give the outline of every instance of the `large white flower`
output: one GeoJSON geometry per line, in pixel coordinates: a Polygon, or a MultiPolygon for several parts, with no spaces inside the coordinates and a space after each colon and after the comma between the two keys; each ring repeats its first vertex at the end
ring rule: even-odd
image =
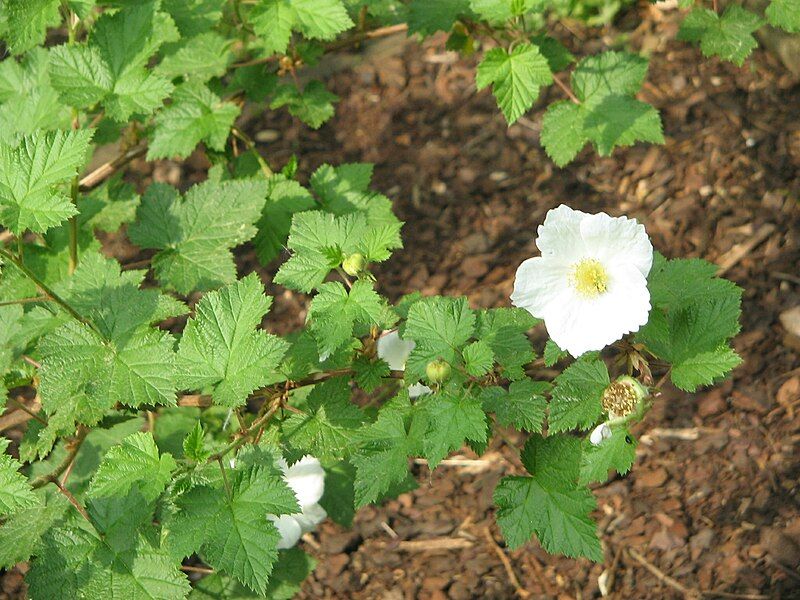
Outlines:
{"type": "MultiPolygon", "coordinates": [[[[414,340],[405,340],[401,339],[397,331],[394,330],[381,335],[377,342],[377,351],[378,357],[385,361],[392,370],[405,370],[406,362],[415,345],[414,340]]],[[[425,394],[430,393],[431,389],[423,384],[417,383],[408,387],[409,396],[413,398],[425,394]]]]}
{"type": "Polygon", "coordinates": [[[514,305],[526,309],[534,316],[544,320],[549,335],[558,346],[576,357],[588,351],[600,350],[628,333],[636,331],[647,322],[650,309],[650,297],[646,280],[652,265],[653,248],[642,224],[626,217],[612,217],[604,213],[588,214],[562,205],[547,212],[544,223],[538,228],[537,244],[542,256],[527,259],[518,268],[511,300],[514,305]]]}
{"type": "Polygon", "coordinates": [[[284,473],[284,479],[296,496],[301,512],[290,515],[268,515],[269,519],[275,524],[281,536],[277,549],[287,549],[293,547],[304,533],[310,532],[327,517],[327,512],[318,504],[323,495],[325,473],[318,459],[311,456],[305,456],[290,468],[284,459],[279,459],[278,464],[284,473]]]}

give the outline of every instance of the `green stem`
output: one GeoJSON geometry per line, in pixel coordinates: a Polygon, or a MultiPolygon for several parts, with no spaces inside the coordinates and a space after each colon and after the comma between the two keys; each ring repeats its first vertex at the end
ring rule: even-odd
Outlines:
{"type": "Polygon", "coordinates": [[[274,173],[272,170],[260,154],[256,148],[255,142],[246,134],[235,126],[232,130],[233,135],[242,141],[248,149],[254,153],[263,173],[266,178],[270,178],[274,173]]]}
{"type": "Polygon", "coordinates": [[[17,299],[6,301],[0,302],[0,307],[5,306],[20,304],[34,303],[41,302],[45,302],[50,301],[50,297],[40,296],[38,297],[33,297],[17,299]]]}
{"type": "Polygon", "coordinates": [[[38,477],[31,482],[31,487],[35,489],[42,487],[57,478],[68,469],[75,459],[82,444],[89,432],[88,427],[80,426],[76,436],[71,442],[72,446],[68,453],[55,469],[47,474],[38,477]]]}
{"type": "MultiPolygon", "coordinates": [[[[78,264],[78,218],[77,214],[69,218],[69,255],[68,272],[71,276],[76,269],[78,264]]],[[[79,189],[79,179],[77,175],[72,179],[71,192],[71,198],[73,205],[77,208],[77,204],[79,189]]]]}
{"type": "Polygon", "coordinates": [[[223,480],[225,489],[228,500],[232,500],[232,494],[230,485],[228,480],[226,470],[223,461],[222,456],[218,456],[217,459],[222,475],[223,480]]]}
{"type": "Polygon", "coordinates": [[[102,337],[101,333],[93,323],[81,315],[70,305],[41,280],[28,268],[23,263],[19,258],[9,251],[0,247],[0,256],[6,259],[15,266],[38,287],[40,291],[66,311],[73,318],[89,327],[95,332],[102,337]]]}

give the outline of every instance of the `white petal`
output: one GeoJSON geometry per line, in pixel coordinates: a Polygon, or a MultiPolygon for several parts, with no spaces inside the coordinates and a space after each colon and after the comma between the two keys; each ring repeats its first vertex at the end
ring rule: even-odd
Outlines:
{"type": "Polygon", "coordinates": [[[296,545],[300,538],[303,532],[301,526],[293,515],[283,515],[279,516],[271,515],[266,516],[274,523],[281,537],[277,547],[279,549],[287,549],[296,545]]]}
{"type": "Polygon", "coordinates": [[[585,250],[580,233],[580,222],[588,214],[563,205],[548,211],[543,224],[537,229],[538,237],[535,243],[543,256],[558,256],[565,260],[584,255],[585,250]]]}
{"type": "Polygon", "coordinates": [[[517,270],[511,300],[514,305],[525,309],[537,318],[543,318],[548,306],[557,300],[559,296],[569,288],[569,264],[556,257],[536,257],[525,260],[517,270]]]}
{"type": "Polygon", "coordinates": [[[301,508],[317,503],[323,495],[325,473],[317,459],[310,456],[306,456],[285,471],[285,478],[289,487],[293,490],[301,508]]]}
{"type": "Polygon", "coordinates": [[[378,357],[385,361],[392,370],[404,370],[406,362],[415,345],[414,340],[404,340],[400,338],[398,332],[395,330],[383,334],[378,340],[377,345],[377,351],[378,357]]]}
{"type": "Polygon", "coordinates": [[[298,515],[294,515],[294,517],[304,533],[312,531],[322,522],[327,518],[327,513],[320,505],[315,503],[304,508],[302,514],[298,515]]]}
{"type": "Polygon", "coordinates": [[[609,426],[605,423],[597,426],[591,433],[589,438],[591,444],[596,446],[600,444],[603,440],[610,438],[612,435],[612,431],[609,426]]]}
{"type": "Polygon", "coordinates": [[[599,350],[620,339],[623,335],[636,331],[647,322],[650,306],[650,298],[645,279],[635,265],[625,264],[609,269],[608,291],[594,298],[584,298],[577,293],[563,294],[555,301],[547,305],[543,316],[548,333],[555,343],[576,358],[587,351],[599,350]]]}
{"type": "Polygon", "coordinates": [[[408,393],[411,398],[415,398],[432,392],[431,388],[425,385],[420,383],[416,383],[408,387],[408,393]]]}
{"type": "Polygon", "coordinates": [[[588,253],[606,266],[622,264],[633,264],[640,272],[646,278],[652,266],[653,256],[653,247],[643,225],[639,224],[636,220],[626,217],[612,217],[604,213],[585,215],[580,224],[581,236],[588,253]]]}

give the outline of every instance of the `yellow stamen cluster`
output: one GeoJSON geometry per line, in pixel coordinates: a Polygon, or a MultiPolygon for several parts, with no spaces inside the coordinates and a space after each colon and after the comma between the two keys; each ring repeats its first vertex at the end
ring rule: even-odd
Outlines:
{"type": "Polygon", "coordinates": [[[601,400],[603,409],[610,414],[612,413],[618,417],[626,416],[632,413],[638,401],[638,397],[633,385],[627,382],[615,381],[608,386],[604,392],[601,400]]]}
{"type": "Polygon", "coordinates": [[[588,298],[593,298],[599,296],[607,291],[609,278],[607,272],[601,263],[597,259],[591,258],[585,258],[573,266],[570,276],[570,281],[573,287],[582,295],[588,298]]]}

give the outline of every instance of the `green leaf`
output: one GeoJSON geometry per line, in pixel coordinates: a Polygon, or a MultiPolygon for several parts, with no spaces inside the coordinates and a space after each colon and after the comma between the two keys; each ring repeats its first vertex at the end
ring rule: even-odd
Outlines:
{"type": "Polygon", "coordinates": [[[410,33],[418,33],[424,36],[429,36],[438,31],[448,32],[460,15],[469,13],[469,0],[438,0],[434,3],[427,0],[412,0],[409,5],[408,22],[410,33]]]}
{"type": "Polygon", "coordinates": [[[271,299],[264,295],[263,285],[256,274],[252,273],[238,282],[227,286],[218,291],[207,293],[197,305],[195,317],[187,323],[177,354],[178,385],[185,389],[203,390],[210,387],[214,402],[227,407],[241,406],[255,389],[279,380],[276,370],[289,345],[283,340],[256,328],[271,305],[271,299]]]}
{"type": "Polygon", "coordinates": [[[523,366],[534,360],[535,356],[526,333],[539,321],[524,310],[515,308],[498,308],[478,311],[475,337],[489,345],[504,376],[512,380],[517,380],[525,377],[523,366]]]}
{"type": "Polygon", "coordinates": [[[189,545],[182,550],[187,555],[198,550],[202,552],[208,564],[235,577],[239,582],[262,595],[266,592],[268,579],[278,558],[277,545],[280,539],[279,533],[267,515],[293,514],[300,511],[293,493],[274,469],[261,466],[248,466],[242,469],[227,471],[230,482],[230,495],[220,486],[203,485],[191,489],[177,500],[178,514],[166,524],[169,530],[166,537],[189,534],[189,545]],[[205,524],[201,529],[196,526],[199,521],[205,524]]]}
{"type": "Polygon", "coordinates": [[[627,474],[634,462],[636,456],[635,451],[637,443],[624,426],[611,426],[611,437],[602,439],[598,445],[594,445],[587,438],[583,442],[583,451],[581,461],[579,483],[584,485],[594,482],[605,482],[608,478],[608,472],[611,468],[621,475],[627,474]]]}
{"type": "Polygon", "coordinates": [[[305,37],[314,39],[331,40],[354,25],[347,12],[342,0],[290,0],[295,26],[305,37]]]}
{"type": "Polygon", "coordinates": [[[338,96],[328,91],[322,82],[315,80],[308,82],[302,92],[296,86],[289,84],[278,85],[270,105],[270,109],[277,109],[286,106],[290,114],[316,130],[336,113],[333,104],[339,100],[338,96]]]}
{"type": "Polygon", "coordinates": [[[45,41],[47,28],[56,26],[60,23],[59,2],[55,0],[6,0],[3,7],[7,21],[7,29],[3,32],[3,36],[12,54],[17,55],[22,54],[35,46],[42,45],[45,41]]]}
{"type": "Polygon", "coordinates": [[[105,232],[112,233],[118,231],[123,224],[131,223],[135,219],[136,211],[140,203],[140,197],[132,185],[123,181],[121,176],[117,176],[108,180],[101,185],[79,199],[78,206],[81,217],[89,227],[105,232]]]}
{"type": "Polygon", "coordinates": [[[424,438],[423,453],[428,462],[429,468],[433,470],[450,452],[461,448],[467,440],[476,443],[484,443],[487,437],[487,427],[486,418],[479,399],[456,385],[453,389],[445,389],[437,393],[425,396],[423,409],[428,418],[430,426],[424,438]]]}
{"type": "Polygon", "coordinates": [[[37,506],[41,502],[31,488],[25,476],[18,471],[23,465],[6,452],[10,441],[4,438],[0,438],[0,516],[5,517],[11,516],[22,510],[37,506]]]}
{"type": "Polygon", "coordinates": [[[205,448],[205,432],[201,423],[198,419],[192,429],[183,440],[183,450],[186,457],[196,462],[201,463],[207,460],[210,454],[205,448]]]}
{"type": "Polygon", "coordinates": [[[491,84],[493,93],[509,125],[513,123],[532,106],[539,95],[540,87],[552,83],[552,75],[548,61],[540,52],[537,46],[525,42],[514,47],[510,54],[504,48],[494,48],[488,51],[477,68],[476,83],[478,91],[491,84]]]}
{"type": "Polygon", "coordinates": [[[169,80],[181,76],[188,80],[204,82],[214,77],[222,77],[227,71],[228,67],[233,60],[233,55],[230,49],[231,42],[215,32],[207,32],[185,40],[172,53],[168,54],[156,68],[155,72],[169,80]]]}
{"type": "Polygon", "coordinates": [[[284,54],[288,47],[295,21],[290,0],[262,0],[254,6],[249,18],[258,37],[258,42],[266,54],[284,54]]]}
{"type": "Polygon", "coordinates": [[[122,444],[111,448],[102,461],[90,484],[88,495],[94,497],[118,496],[127,494],[133,485],[137,485],[145,501],[152,501],[159,497],[171,478],[171,473],[178,467],[170,454],[160,455],[151,433],[143,432],[131,435],[123,440],[122,444]]]}
{"type": "Polygon", "coordinates": [[[42,48],[37,48],[25,54],[21,61],[7,60],[0,62],[0,143],[13,144],[19,135],[31,135],[38,129],[49,130],[70,127],[70,112],[60,103],[58,94],[52,86],[49,65],[48,51],[42,48]]]}
{"type": "Polygon", "coordinates": [[[211,149],[220,151],[224,150],[230,130],[240,111],[239,107],[230,102],[222,101],[203,84],[196,82],[189,82],[183,84],[176,89],[172,97],[173,101],[169,107],[158,114],[155,121],[156,125],[147,155],[148,160],[176,157],[184,158],[191,154],[200,142],[206,143],[211,149]]]}
{"type": "Polygon", "coordinates": [[[735,351],[726,346],[721,346],[715,350],[699,353],[683,360],[674,365],[671,372],[671,380],[679,388],[693,393],[699,386],[710,385],[724,376],[740,364],[742,360],[735,351]]]}
{"type": "Polygon", "coordinates": [[[391,372],[389,365],[384,361],[380,359],[372,360],[366,357],[360,356],[354,360],[352,365],[356,382],[361,389],[369,393],[381,386],[384,382],[384,378],[389,376],[391,372]]]}
{"type": "Polygon", "coordinates": [[[71,46],[63,45],[52,48],[50,52],[50,61],[53,85],[58,91],[63,102],[78,108],[88,108],[103,100],[113,90],[114,84],[113,76],[107,64],[103,59],[99,49],[93,46],[71,46]]]}
{"type": "Polygon", "coordinates": [[[349,292],[340,282],[330,282],[322,284],[310,305],[307,318],[311,332],[317,342],[321,357],[327,357],[353,338],[355,325],[378,325],[382,323],[386,308],[385,304],[379,295],[375,292],[371,283],[365,280],[357,280],[349,292]]]}
{"type": "Polygon", "coordinates": [[[66,499],[56,489],[47,491],[43,490],[37,494],[43,499],[30,508],[19,510],[10,517],[6,519],[0,529],[0,568],[11,570],[17,563],[29,561],[32,555],[38,552],[41,542],[41,538],[68,509],[69,505],[66,499]]]}
{"type": "Polygon", "coordinates": [[[411,306],[405,327],[404,338],[413,340],[416,344],[407,362],[407,374],[416,381],[423,376],[427,362],[438,358],[450,363],[454,362],[457,356],[457,348],[465,344],[473,334],[476,318],[465,298],[438,297],[423,298],[411,306]]]}
{"type": "Polygon", "coordinates": [[[765,15],[771,25],[781,28],[788,32],[795,33],[800,32],[800,0],[772,0],[765,11],[765,15]]]}
{"type": "Polygon", "coordinates": [[[513,426],[518,429],[536,433],[541,432],[547,405],[544,395],[551,387],[549,383],[533,381],[528,379],[512,382],[507,391],[499,387],[486,388],[484,392],[483,409],[495,413],[498,422],[505,427],[513,426]]]}
{"type": "Polygon", "coordinates": [[[470,9],[483,20],[495,25],[502,25],[507,21],[513,17],[523,15],[533,9],[537,4],[538,0],[470,0],[470,9]]]}
{"type": "Polygon", "coordinates": [[[567,431],[574,428],[587,429],[595,422],[602,411],[601,401],[604,390],[610,383],[608,371],[602,360],[586,355],[575,361],[555,379],[550,406],[549,427],[551,432],[567,431]]]}
{"type": "Polygon", "coordinates": [[[699,7],[692,10],[686,17],[681,25],[678,35],[678,39],[692,42],[699,42],[701,50],[704,56],[718,56],[735,64],[741,66],[758,44],[752,33],[763,25],[764,21],[757,15],[737,5],[729,5],[721,17],[715,11],[699,7]]]}
{"type": "Polygon", "coordinates": [[[362,411],[351,402],[351,393],[348,378],[336,378],[324,383],[316,385],[307,398],[307,407],[303,414],[292,414],[283,421],[283,432],[286,440],[292,447],[322,459],[340,459],[349,455],[352,451],[358,430],[365,420],[362,411]]]}
{"type": "Polygon", "coordinates": [[[481,377],[490,371],[494,363],[494,355],[491,348],[487,342],[480,340],[470,344],[463,349],[462,354],[464,361],[464,365],[467,373],[475,377],[481,377]]]}
{"type": "Polygon", "coordinates": [[[550,339],[548,339],[545,345],[543,356],[546,367],[552,367],[560,360],[568,356],[569,353],[559,348],[557,344],[550,339]]]}
{"type": "Polygon", "coordinates": [[[209,31],[221,20],[226,0],[161,0],[162,7],[173,19],[182,37],[191,37],[209,31]]]}
{"type": "Polygon", "coordinates": [[[496,518],[510,548],[519,548],[535,533],[544,549],[551,553],[560,553],[570,557],[586,557],[597,562],[603,561],[603,553],[596,532],[596,528],[589,515],[595,507],[595,501],[588,489],[576,486],[581,458],[580,441],[566,436],[530,437],[522,453],[522,460],[531,477],[504,477],[495,489],[494,500],[498,508],[496,518]]]}
{"type": "Polygon", "coordinates": [[[253,224],[260,215],[266,193],[266,182],[254,180],[237,180],[224,182],[207,181],[191,188],[182,201],[174,188],[161,184],[152,184],[143,197],[137,213],[137,222],[128,228],[128,233],[132,242],[144,248],[154,248],[160,250],[153,259],[152,264],[157,276],[163,283],[186,295],[194,290],[207,290],[236,281],[236,269],[230,249],[250,239],[256,232],[253,224]]]}
{"type": "Polygon", "coordinates": [[[310,192],[303,187],[298,182],[275,175],[270,179],[266,202],[263,207],[260,220],[256,224],[258,231],[253,241],[258,257],[262,264],[266,264],[279,256],[286,244],[291,226],[292,216],[296,213],[314,208],[316,203],[310,192]]]}
{"type": "Polygon", "coordinates": [[[428,426],[427,419],[411,406],[407,392],[403,391],[395,398],[380,409],[376,422],[361,429],[359,433],[360,442],[358,451],[350,460],[357,470],[354,485],[355,507],[359,508],[379,499],[393,487],[405,481],[408,476],[408,457],[420,453],[422,449],[422,440],[428,426]]]}
{"type": "Polygon", "coordinates": [[[539,35],[531,37],[531,42],[536,45],[541,53],[547,59],[551,72],[555,73],[564,69],[570,65],[575,59],[574,55],[560,42],[554,38],[544,35],[539,35]]]}
{"type": "Polygon", "coordinates": [[[11,146],[0,143],[0,222],[16,234],[20,234],[27,229],[40,233],[59,224],[77,212],[69,197],[59,188],[76,175],[85,162],[92,132],[83,130],[66,132],[58,131],[47,133],[37,132],[21,138],[17,146],[11,146]]]}
{"type": "Polygon", "coordinates": [[[587,142],[592,142],[601,156],[609,155],[616,146],[629,146],[638,141],[663,143],[662,125],[657,111],[651,106],[633,98],[641,86],[647,73],[648,60],[632,54],[617,52],[606,52],[598,55],[586,57],[580,61],[572,75],[571,82],[578,102],[560,101],[550,105],[543,119],[541,138],[546,151],[558,166],[563,166],[572,160],[587,142]]]}

